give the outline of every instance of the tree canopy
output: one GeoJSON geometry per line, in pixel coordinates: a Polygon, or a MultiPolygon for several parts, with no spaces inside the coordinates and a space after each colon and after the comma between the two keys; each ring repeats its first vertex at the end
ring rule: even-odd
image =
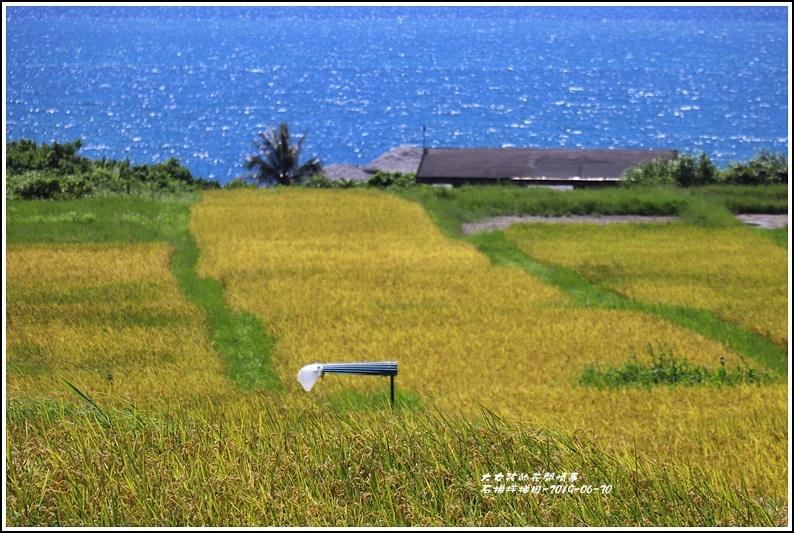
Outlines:
{"type": "Polygon", "coordinates": [[[83,144],[81,139],[66,143],[38,144],[34,140],[22,139],[9,142],[6,147],[6,196],[8,200],[25,199],[74,199],[102,195],[131,194],[150,194],[220,188],[217,182],[193,177],[190,171],[175,158],[153,164],[133,165],[128,158],[123,161],[109,159],[95,160],[76,154],[83,144]]]}
{"type": "Polygon", "coordinates": [[[247,157],[245,164],[246,170],[253,171],[247,179],[256,180],[260,185],[274,183],[282,185],[291,185],[300,183],[304,178],[311,176],[320,171],[321,165],[317,158],[313,158],[303,164],[299,163],[301,149],[308,131],[298,138],[297,142],[293,144],[287,122],[281,122],[277,129],[269,125],[267,130],[259,133],[259,141],[253,141],[258,153],[247,157]]]}

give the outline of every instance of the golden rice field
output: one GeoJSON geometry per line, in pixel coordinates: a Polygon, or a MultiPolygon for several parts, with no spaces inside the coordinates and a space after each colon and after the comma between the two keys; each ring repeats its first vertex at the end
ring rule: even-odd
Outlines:
{"type": "Polygon", "coordinates": [[[592,281],[638,301],[688,306],[712,311],[722,318],[765,336],[781,346],[788,345],[788,259],[786,251],[743,227],[719,228],[704,228],[678,223],[649,225],[627,225],[617,224],[603,227],[590,224],[573,225],[564,229],[550,225],[515,225],[507,231],[508,238],[527,254],[539,261],[569,268],[592,281]]]}
{"type": "MultiPolygon", "coordinates": [[[[187,301],[172,272],[176,245],[163,243],[15,244],[6,248],[6,526],[392,526],[781,525],[788,519],[788,416],[788,384],[598,389],[577,385],[585,365],[648,358],[648,345],[708,367],[740,365],[740,356],[715,341],[651,315],[633,311],[581,308],[563,293],[519,269],[495,267],[472,245],[445,237],[419,205],[377,191],[283,189],[210,191],[191,207],[190,230],[200,248],[198,274],[221,281],[227,307],[256,315],[275,342],[270,358],[282,390],[243,390],[230,379],[204,308],[187,301]],[[398,360],[397,398],[415,398],[418,408],[342,407],[331,400],[356,393],[366,398],[386,398],[388,378],[327,375],[307,394],[296,380],[297,370],[307,363],[398,360]],[[482,476],[505,472],[553,472],[580,472],[580,483],[611,484],[612,494],[549,495],[485,494],[482,476]],[[67,381],[93,400],[84,402],[67,381]],[[505,415],[502,421],[481,408],[505,415]]],[[[738,231],[687,229],[688,250],[719,248],[737,256],[764,248],[738,231]]],[[[698,291],[688,271],[656,257],[660,285],[681,279],[708,309],[735,309],[748,303],[718,304],[719,291],[698,291]]],[[[557,243],[545,225],[537,234],[551,248],[587,249],[599,233],[566,224],[580,239],[557,243]]],[[[616,277],[606,260],[590,259],[591,280],[605,284],[616,277]]],[[[772,299],[781,281],[772,270],[750,281],[772,299]]],[[[723,284],[740,291],[739,272],[749,263],[725,261],[723,284]]],[[[535,236],[517,228],[510,237],[525,246],[535,236]]]]}
{"type": "MultiPolygon", "coordinates": [[[[759,386],[595,390],[575,385],[583,366],[596,362],[618,363],[647,355],[647,346],[663,347],[694,363],[716,367],[723,356],[728,366],[739,364],[738,356],[718,343],[656,317],[636,312],[576,308],[563,294],[518,269],[495,268],[472,246],[445,238],[420,206],[374,191],[274,190],[208,192],[192,210],[191,229],[202,252],[198,274],[221,280],[229,307],[255,314],[278,339],[272,357],[288,401],[306,402],[307,396],[295,379],[298,369],[307,363],[398,360],[397,389],[409,391],[430,407],[474,416],[481,405],[517,419],[556,428],[586,428],[620,453],[646,453],[652,461],[680,460],[703,468],[714,477],[767,493],[786,491],[787,384],[759,386]]],[[[387,379],[335,375],[325,378],[308,395],[316,400],[351,389],[387,393],[387,379]]],[[[728,238],[728,248],[740,245],[730,233],[716,233],[717,239],[728,238]]],[[[715,234],[690,233],[690,239],[713,239],[715,234]]],[[[587,243],[567,243],[574,253],[587,243]]],[[[699,302],[710,298],[702,292],[699,302]]]]}
{"type": "Polygon", "coordinates": [[[188,405],[202,398],[219,398],[233,393],[235,386],[225,377],[223,361],[210,344],[204,313],[186,302],[169,269],[172,246],[160,243],[128,244],[16,245],[6,249],[7,305],[6,348],[6,383],[8,397],[74,397],[65,380],[104,403],[122,398],[141,408],[188,405]]]}

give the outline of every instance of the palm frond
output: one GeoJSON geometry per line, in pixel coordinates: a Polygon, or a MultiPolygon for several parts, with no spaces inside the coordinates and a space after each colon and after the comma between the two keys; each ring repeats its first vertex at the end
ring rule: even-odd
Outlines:
{"type": "Polygon", "coordinates": [[[287,122],[281,122],[277,129],[272,126],[268,126],[265,131],[258,133],[259,139],[253,143],[259,154],[246,157],[245,166],[247,170],[257,170],[251,174],[251,179],[256,179],[260,184],[273,182],[284,185],[290,185],[299,181],[304,177],[317,173],[321,168],[320,160],[314,158],[303,164],[299,164],[300,154],[304,140],[308,133],[308,129],[293,145],[287,122]]]}

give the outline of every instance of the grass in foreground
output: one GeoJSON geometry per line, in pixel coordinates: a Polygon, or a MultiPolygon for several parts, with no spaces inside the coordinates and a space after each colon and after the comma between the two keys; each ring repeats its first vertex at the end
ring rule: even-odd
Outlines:
{"type": "Polygon", "coordinates": [[[281,526],[339,527],[390,526],[542,527],[551,526],[675,526],[680,527],[783,526],[789,517],[781,499],[757,500],[712,472],[674,460],[661,465],[642,457],[615,453],[601,443],[595,435],[578,430],[549,433],[530,426],[508,423],[486,410],[474,420],[412,411],[342,411],[276,406],[270,399],[251,397],[241,402],[158,414],[130,409],[105,409],[100,420],[94,406],[27,399],[12,400],[7,405],[7,525],[19,527],[211,526],[222,527],[281,526]]]}

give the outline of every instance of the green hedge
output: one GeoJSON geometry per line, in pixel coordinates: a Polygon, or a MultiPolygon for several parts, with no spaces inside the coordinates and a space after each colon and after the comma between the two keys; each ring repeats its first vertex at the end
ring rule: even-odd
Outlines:
{"type": "Polygon", "coordinates": [[[174,192],[185,192],[220,187],[219,183],[195,177],[174,158],[155,164],[132,165],[129,159],[122,161],[104,159],[92,160],[75,154],[83,146],[80,139],[71,143],[49,145],[45,143],[40,146],[30,140],[13,141],[7,144],[6,173],[6,195],[8,200],[23,199],[75,199],[94,196],[125,194],[148,194],[174,192]]]}
{"type": "Polygon", "coordinates": [[[670,160],[658,159],[645,162],[624,172],[621,185],[628,186],[666,186],[679,186],[684,187],[714,185],[767,185],[788,183],[788,163],[784,154],[761,150],[748,162],[731,162],[727,169],[719,170],[703,151],[697,158],[686,153],[670,160]]]}

